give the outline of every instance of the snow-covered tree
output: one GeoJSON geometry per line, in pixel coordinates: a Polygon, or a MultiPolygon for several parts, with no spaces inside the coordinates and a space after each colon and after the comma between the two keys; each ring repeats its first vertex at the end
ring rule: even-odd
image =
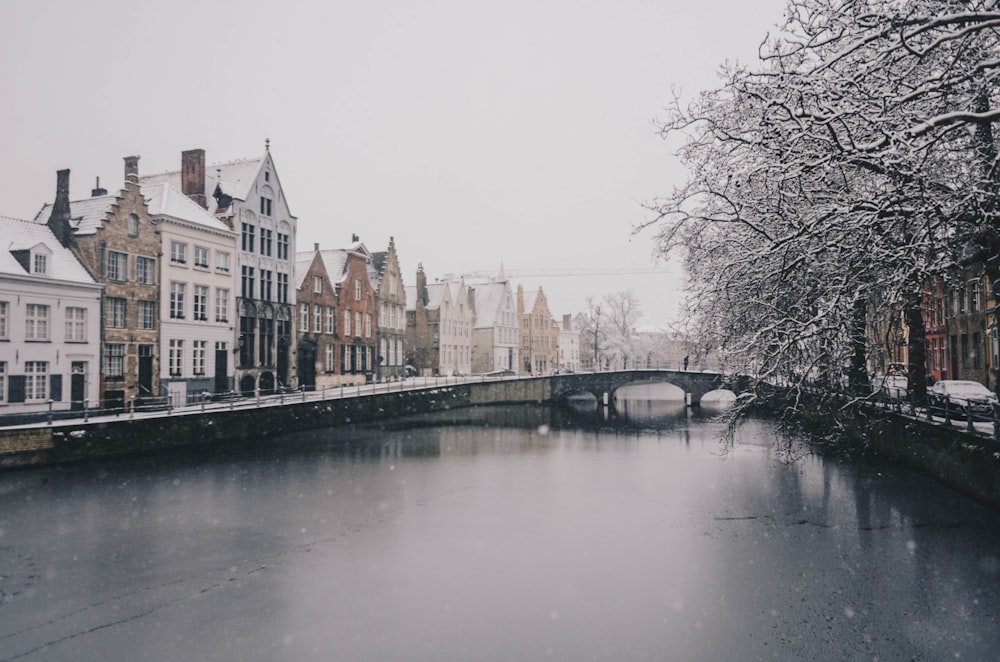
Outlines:
{"type": "Polygon", "coordinates": [[[722,72],[722,85],[684,107],[676,98],[662,127],[663,136],[684,135],[688,140],[678,151],[690,174],[686,183],[652,204],[662,253],[679,252],[692,283],[687,310],[704,342],[719,346],[734,367],[764,380],[796,385],[815,379],[839,385],[846,377],[856,390],[865,385],[865,315],[902,301],[911,330],[911,375],[919,391],[924,378],[920,289],[928,274],[943,272],[970,254],[1000,273],[995,201],[998,164],[992,125],[1000,119],[995,90],[1000,53],[996,31],[1000,22],[995,0],[791,0],[783,29],[761,46],[761,60],[754,68],[729,67],[722,72]]]}

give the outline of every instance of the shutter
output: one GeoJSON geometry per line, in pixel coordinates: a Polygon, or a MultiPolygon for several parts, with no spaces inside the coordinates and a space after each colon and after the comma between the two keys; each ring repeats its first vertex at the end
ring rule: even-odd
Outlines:
{"type": "Polygon", "coordinates": [[[54,374],[50,376],[50,399],[57,402],[62,400],[62,374],[54,374]]]}
{"type": "Polygon", "coordinates": [[[25,402],[26,376],[22,375],[13,375],[9,377],[9,382],[8,401],[12,403],[21,403],[25,402]]]}

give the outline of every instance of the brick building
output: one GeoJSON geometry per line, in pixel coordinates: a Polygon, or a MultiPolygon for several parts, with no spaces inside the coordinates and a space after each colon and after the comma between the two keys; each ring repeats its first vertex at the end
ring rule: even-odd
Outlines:
{"type": "Polygon", "coordinates": [[[89,199],[69,201],[69,169],[58,172],[55,202],[42,208],[35,220],[46,223],[62,244],[73,250],[95,279],[103,285],[101,338],[102,336],[101,369],[98,379],[101,404],[104,409],[119,409],[134,401],[141,405],[145,398],[160,397],[159,326],[158,322],[160,237],[139,185],[138,156],[125,157],[125,179],[123,188],[116,194],[109,194],[98,185],[89,199]]]}

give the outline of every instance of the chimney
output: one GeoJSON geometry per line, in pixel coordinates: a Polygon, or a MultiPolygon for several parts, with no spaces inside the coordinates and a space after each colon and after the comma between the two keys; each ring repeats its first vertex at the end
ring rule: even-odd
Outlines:
{"type": "Polygon", "coordinates": [[[57,186],[56,195],[47,225],[63,246],[68,246],[73,232],[69,222],[71,216],[69,194],[69,183],[70,169],[57,170],[57,186]]]}
{"type": "Polygon", "coordinates": [[[138,166],[139,156],[129,156],[124,157],[125,165],[125,182],[127,183],[131,182],[137,184],[139,183],[138,166]]]}
{"type": "Polygon", "coordinates": [[[205,150],[200,148],[182,151],[181,185],[182,193],[207,210],[207,199],[205,193],[205,150]]]}
{"type": "Polygon", "coordinates": [[[359,235],[355,234],[352,234],[352,243],[356,243],[359,242],[359,235]]]}
{"type": "Polygon", "coordinates": [[[98,197],[102,196],[107,195],[107,190],[101,187],[100,188],[100,184],[99,177],[96,177],[95,188],[92,189],[91,194],[92,197],[98,197]]]}
{"type": "Polygon", "coordinates": [[[315,243],[314,244],[314,252],[319,252],[319,243],[317,242],[315,243]]]}

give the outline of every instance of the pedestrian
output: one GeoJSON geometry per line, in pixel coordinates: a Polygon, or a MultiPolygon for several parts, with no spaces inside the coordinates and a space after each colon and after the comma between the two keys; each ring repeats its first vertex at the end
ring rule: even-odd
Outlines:
{"type": "Polygon", "coordinates": [[[689,356],[685,356],[683,360],[683,370],[686,371],[688,370],[689,360],[689,356]]]}

